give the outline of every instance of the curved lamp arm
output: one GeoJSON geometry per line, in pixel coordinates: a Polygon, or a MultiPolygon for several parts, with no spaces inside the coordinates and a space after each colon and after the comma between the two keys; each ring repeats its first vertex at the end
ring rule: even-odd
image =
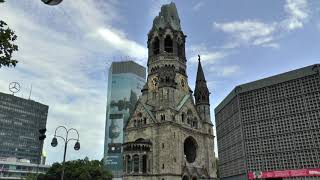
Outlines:
{"type": "Polygon", "coordinates": [[[58,126],[55,130],[55,134],[54,134],[56,137],[57,130],[61,128],[65,129],[66,133],[68,133],[68,131],[66,127],[64,126],[58,126]]]}
{"type": "Polygon", "coordinates": [[[64,140],[65,143],[66,141],[66,139],[61,136],[57,135],[53,136],[56,137],[58,137],[64,140]]]}
{"type": "Polygon", "coordinates": [[[79,134],[77,130],[73,128],[69,128],[71,129],[67,130],[67,143],[69,141],[68,136],[70,131],[72,130],[76,132],[77,134],[77,139],[72,138],[72,139],[69,140],[74,140],[79,141],[79,134]]]}

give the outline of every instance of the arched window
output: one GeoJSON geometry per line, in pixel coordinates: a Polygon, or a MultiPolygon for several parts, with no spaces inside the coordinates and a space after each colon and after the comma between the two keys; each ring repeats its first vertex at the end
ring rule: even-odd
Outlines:
{"type": "Polygon", "coordinates": [[[130,156],[127,156],[127,173],[131,173],[132,169],[132,165],[131,167],[132,164],[132,161],[130,156]]]}
{"type": "Polygon", "coordinates": [[[135,173],[139,172],[139,155],[134,155],[133,158],[133,169],[135,173]]]}
{"type": "Polygon", "coordinates": [[[142,172],[145,173],[147,172],[147,155],[143,155],[142,160],[142,164],[143,162],[142,167],[142,172]]]}
{"type": "Polygon", "coordinates": [[[160,44],[159,38],[157,37],[155,37],[153,43],[152,48],[153,46],[153,54],[155,55],[159,54],[160,44]]]}
{"type": "Polygon", "coordinates": [[[185,118],[185,114],[183,112],[181,115],[181,120],[184,124],[185,118]]]}
{"type": "Polygon", "coordinates": [[[197,144],[195,139],[190,136],[184,141],[184,154],[188,163],[193,163],[195,160],[197,156],[197,144]]]}
{"type": "Polygon", "coordinates": [[[173,51],[173,42],[170,36],[168,34],[165,39],[165,51],[169,53],[172,53],[173,51]]]}

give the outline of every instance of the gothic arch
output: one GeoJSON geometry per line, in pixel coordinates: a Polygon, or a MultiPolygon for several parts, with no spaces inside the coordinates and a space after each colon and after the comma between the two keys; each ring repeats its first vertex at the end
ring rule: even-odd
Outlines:
{"type": "Polygon", "coordinates": [[[135,142],[142,142],[146,140],[142,138],[138,138],[135,142]]]}
{"type": "Polygon", "coordinates": [[[184,142],[184,152],[185,158],[188,163],[192,163],[196,160],[197,154],[198,145],[195,139],[191,136],[190,136],[186,138],[184,142]]]}
{"type": "Polygon", "coordinates": [[[159,36],[157,36],[153,38],[152,45],[152,51],[154,55],[156,55],[160,53],[160,41],[158,37],[159,36]]]}
{"type": "Polygon", "coordinates": [[[170,35],[166,35],[164,41],[164,48],[167,53],[173,53],[173,39],[170,35]]]}

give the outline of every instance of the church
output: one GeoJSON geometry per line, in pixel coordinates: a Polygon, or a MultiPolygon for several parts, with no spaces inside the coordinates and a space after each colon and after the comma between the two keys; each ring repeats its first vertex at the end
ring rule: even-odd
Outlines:
{"type": "Polygon", "coordinates": [[[185,52],[185,48],[186,36],[181,29],[180,20],[176,7],[174,3],[170,3],[162,6],[159,15],[155,17],[152,28],[148,34],[148,60],[147,64],[148,68],[148,74],[147,81],[142,90],[142,94],[139,98],[131,114],[125,127],[125,139],[123,145],[123,180],[187,180],[216,179],[216,163],[214,149],[214,142],[213,127],[210,116],[209,90],[208,90],[202,66],[199,58],[195,88],[194,91],[188,86],[188,77],[186,73],[187,63],[185,52]]]}

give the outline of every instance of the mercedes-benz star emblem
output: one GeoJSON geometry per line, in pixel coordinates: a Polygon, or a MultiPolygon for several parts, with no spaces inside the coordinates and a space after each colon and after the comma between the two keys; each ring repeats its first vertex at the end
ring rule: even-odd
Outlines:
{"type": "Polygon", "coordinates": [[[11,82],[9,85],[9,89],[13,94],[13,96],[15,92],[16,94],[19,90],[20,92],[20,84],[17,82],[11,82]]]}

